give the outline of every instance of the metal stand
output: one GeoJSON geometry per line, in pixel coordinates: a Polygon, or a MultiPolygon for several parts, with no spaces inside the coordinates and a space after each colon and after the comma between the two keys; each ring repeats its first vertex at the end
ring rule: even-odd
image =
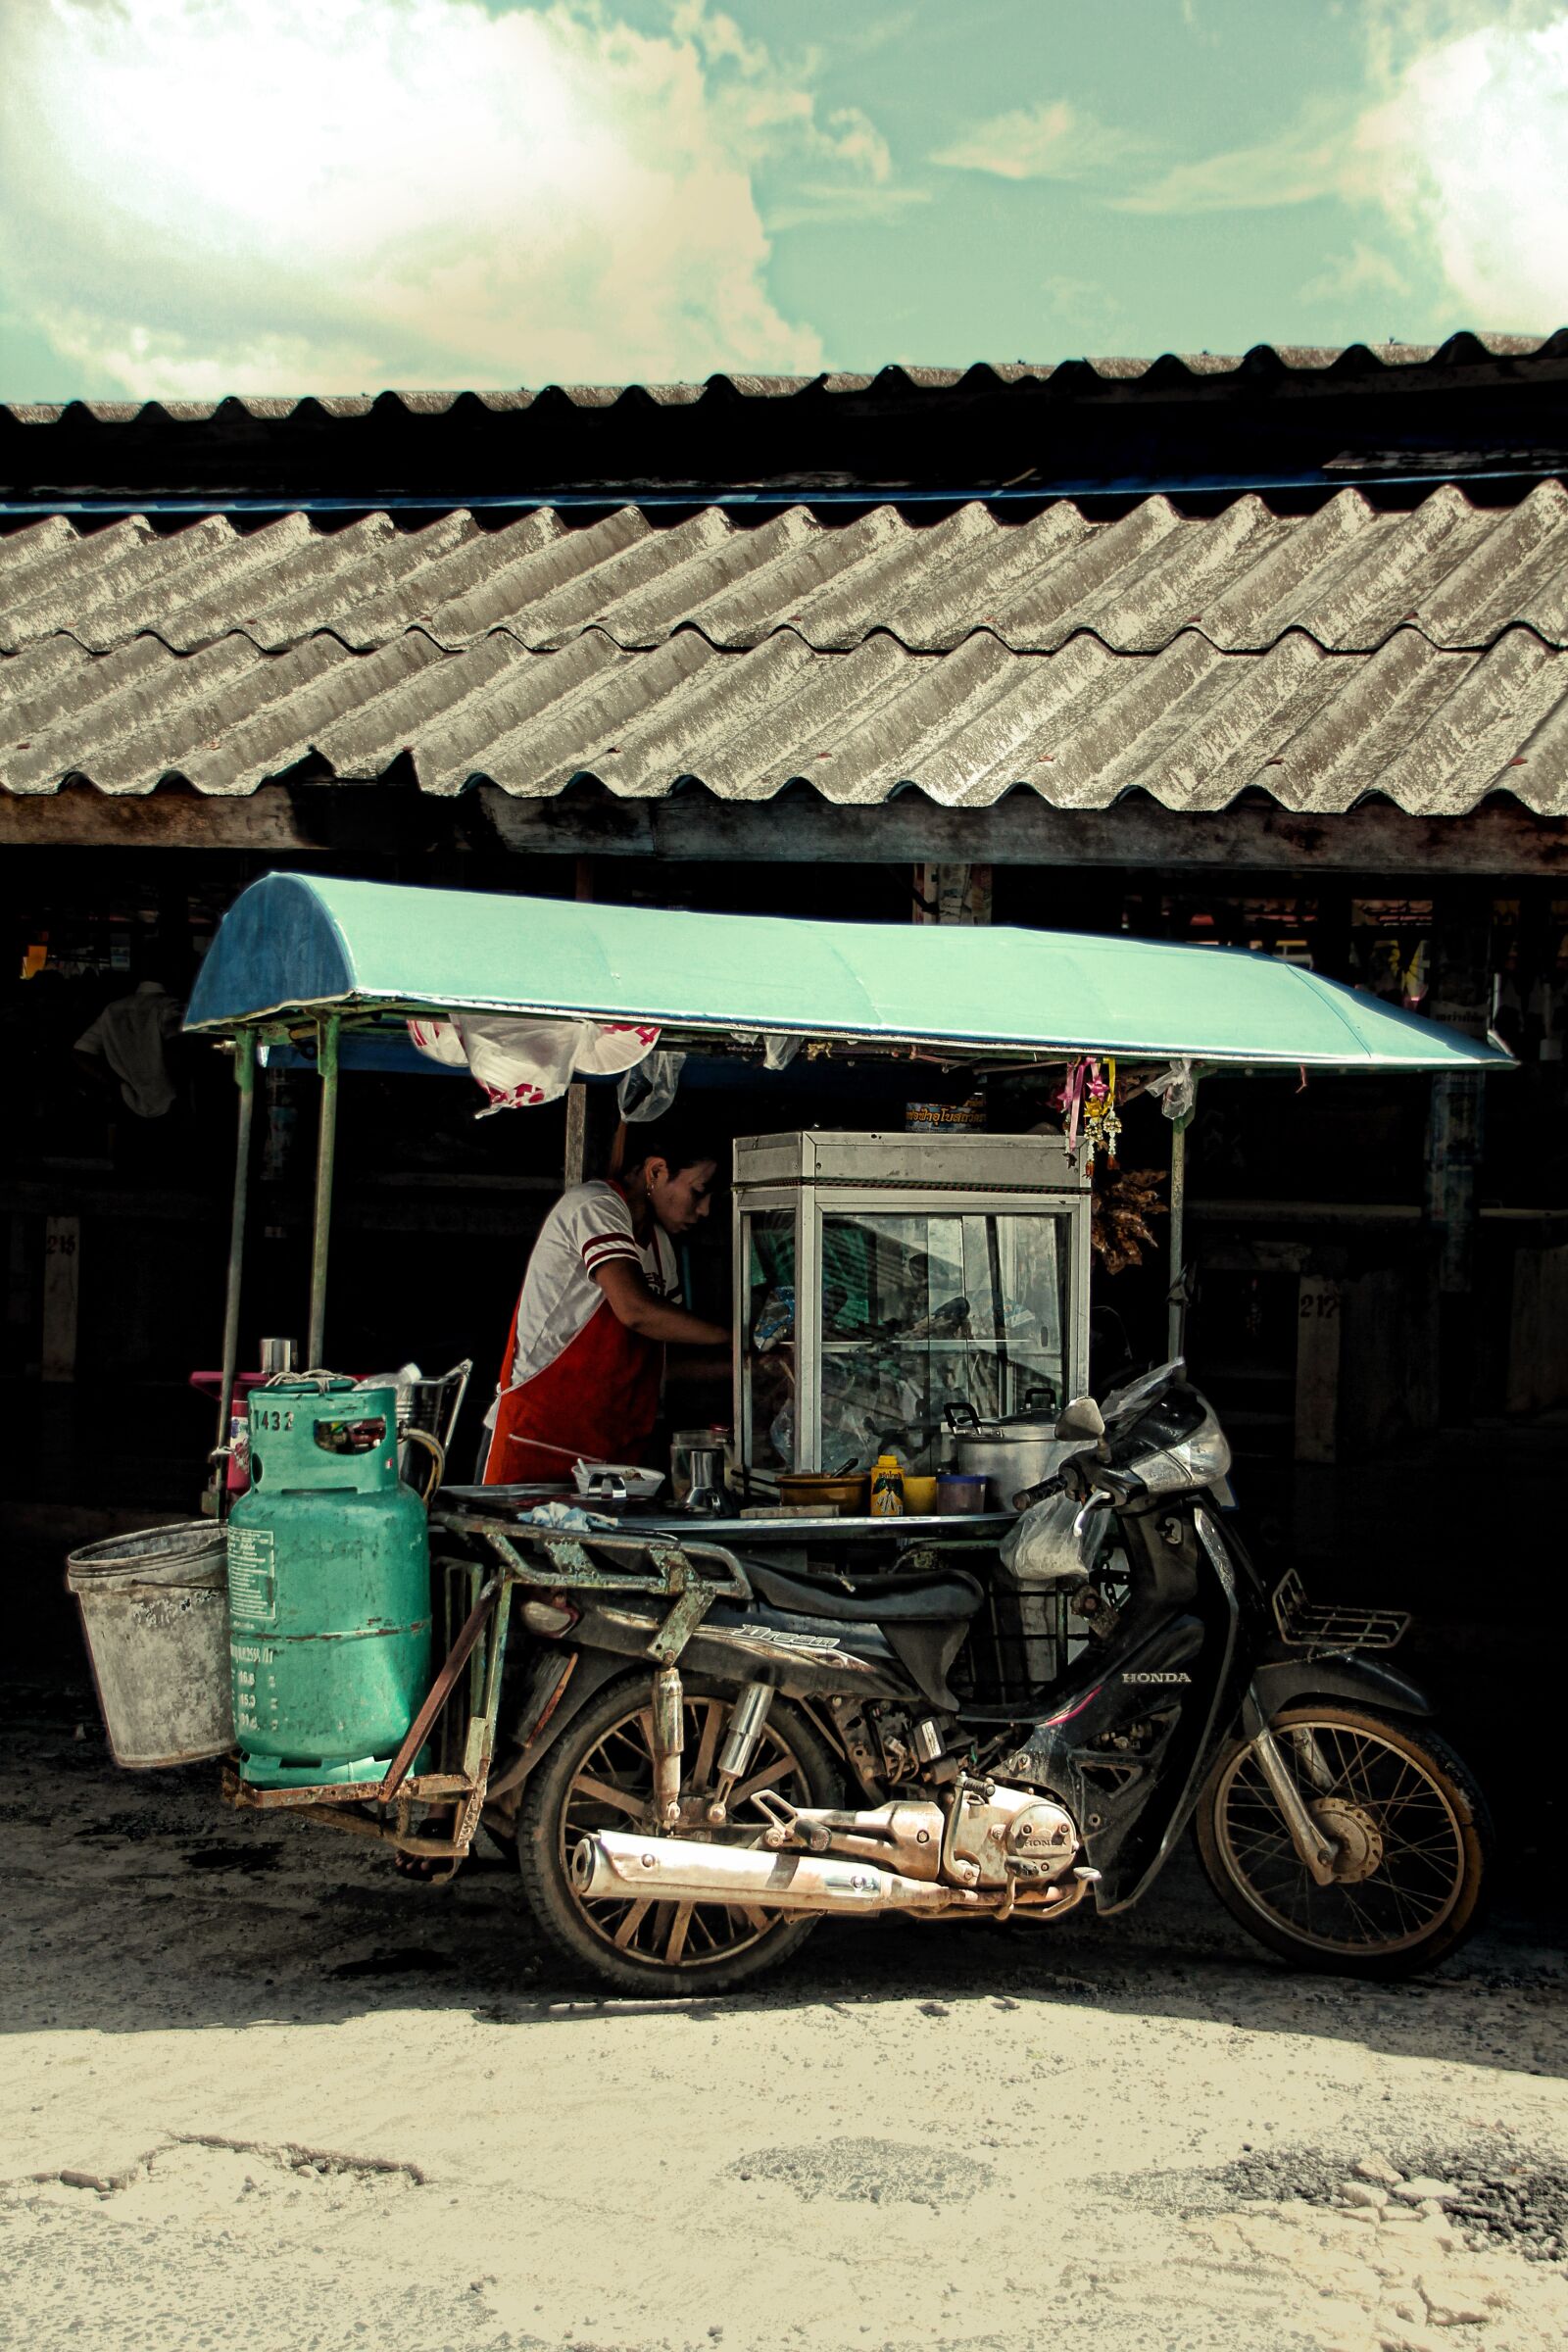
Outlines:
{"type": "Polygon", "coordinates": [[[298,1811],[317,1825],[383,1840],[404,1854],[460,1865],[478,1828],[494,1757],[512,1594],[519,1585],[536,1592],[572,1591],[639,1592],[662,1596],[672,1603],[646,1647],[655,1667],[671,1669],[715,1598],[751,1599],[751,1587],[734,1553],[712,1543],[615,1534],[555,1535],[463,1511],[432,1514],[431,1527],[490,1552],[494,1566],[452,1557],[432,1563],[447,1579],[448,1652],[390,1770],[374,1781],[278,1788],[254,1788],[227,1765],[222,1779],[222,1799],[237,1810],[298,1811]],[[453,1813],[448,1836],[427,1836],[413,1826],[414,1805],[433,1805],[453,1813]],[[410,1769],[426,1740],[437,1734],[447,1768],[416,1774],[410,1769]],[[440,1722],[455,1699],[458,1705],[442,1734],[440,1722]],[[454,1633],[458,1606],[467,1612],[454,1633]]]}
{"type": "Polygon", "coordinates": [[[1185,1189],[1185,1125],[1179,1121],[1172,1123],[1169,1217],[1169,1269],[1167,1359],[1174,1360],[1183,1354],[1185,1343],[1184,1325],[1186,1304],[1184,1259],[1185,1189]]]}
{"type": "MultiPolygon", "coordinates": [[[[240,1306],[255,1092],[256,1041],[254,1031],[242,1030],[236,1035],[234,1049],[234,1077],[238,1092],[236,1155],[226,1285],[219,1411],[215,1452],[225,1462],[236,1380],[240,1306]]],[[[219,1491],[220,1502],[223,1482],[220,1479],[219,1491]]]]}
{"type": "Polygon", "coordinates": [[[318,1071],[322,1086],[318,1129],[307,1349],[307,1368],[319,1369],[324,1363],[324,1311],[335,1154],[335,1136],[338,1099],[340,1015],[329,1015],[318,1027],[318,1071]]]}

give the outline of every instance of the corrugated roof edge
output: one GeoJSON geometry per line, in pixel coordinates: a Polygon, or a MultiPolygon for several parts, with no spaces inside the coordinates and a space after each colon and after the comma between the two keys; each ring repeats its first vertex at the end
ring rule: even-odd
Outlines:
{"type": "Polygon", "coordinates": [[[0,402],[0,413],[23,424],[43,427],[85,416],[102,424],[123,424],[154,416],[175,424],[203,424],[233,408],[257,422],[279,421],[314,411],[333,420],[368,416],[378,409],[399,408],[410,416],[442,416],[468,401],[495,415],[559,404],[580,410],[645,403],[659,408],[793,399],[816,391],[831,397],[899,397],[1033,382],[1055,385],[1067,394],[1107,385],[1168,391],[1177,387],[1312,377],[1348,378],[1418,370],[1458,371],[1522,361],[1568,366],[1568,325],[1545,336],[1459,331],[1439,345],[1359,343],[1338,347],[1258,344],[1243,355],[1165,354],[1155,358],[1089,357],[1054,362],[976,363],[960,368],[892,364],[873,373],[832,371],[809,376],[716,373],[700,382],[612,385],[559,385],[484,390],[386,390],[376,393],[291,396],[232,394],[214,401],[138,401],[0,402]]]}

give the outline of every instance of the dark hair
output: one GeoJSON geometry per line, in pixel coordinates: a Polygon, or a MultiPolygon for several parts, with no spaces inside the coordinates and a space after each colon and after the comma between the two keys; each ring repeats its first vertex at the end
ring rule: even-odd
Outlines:
{"type": "Polygon", "coordinates": [[[649,1122],[627,1122],[624,1132],[625,1140],[620,1173],[631,1174],[653,1157],[664,1160],[672,1175],[702,1161],[719,1162],[720,1149],[707,1132],[680,1112],[674,1110],[649,1122]]]}

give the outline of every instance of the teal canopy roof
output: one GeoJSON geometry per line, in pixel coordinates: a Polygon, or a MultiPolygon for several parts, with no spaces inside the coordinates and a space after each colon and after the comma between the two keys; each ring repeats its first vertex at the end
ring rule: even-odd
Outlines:
{"type": "Polygon", "coordinates": [[[1004,927],[865,924],[686,912],[273,874],[247,888],[222,920],[188,1005],[186,1028],[220,1032],[288,1014],[469,1011],[656,1021],[675,1038],[727,1037],[735,1031],[797,1034],[876,1045],[920,1044],[978,1054],[1097,1053],[1149,1060],[1183,1055],[1206,1064],[1282,1064],[1323,1069],[1447,1069],[1507,1064],[1502,1051],[1263,954],[1004,927]]]}

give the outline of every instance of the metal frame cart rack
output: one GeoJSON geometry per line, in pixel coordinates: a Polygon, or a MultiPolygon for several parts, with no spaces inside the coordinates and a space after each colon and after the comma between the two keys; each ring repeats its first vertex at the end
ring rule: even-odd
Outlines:
{"type": "MultiPolygon", "coordinates": [[[[1401,1012],[1267,956],[1035,931],[711,915],[270,874],[244,891],[221,922],[188,1006],[185,1025],[232,1054],[240,1113],[217,1443],[226,1446],[236,1373],[256,1067],[277,1048],[312,1059],[321,1080],[306,1364],[325,1365],[327,1278],[340,1073],[360,1052],[411,1054],[410,1022],[445,1024],[459,1041],[468,1016],[636,1029],[663,1050],[717,1054],[748,1063],[765,1089],[768,1050],[794,1038],[848,1062],[915,1063],[952,1073],[1051,1072],[1108,1150],[1119,1081],[1190,1089],[1202,1069],[1480,1072],[1509,1063],[1502,1049],[1401,1012]]],[[[737,1268],[755,1406],[754,1246],[788,1230],[803,1319],[797,1465],[818,1465],[836,1442],[831,1365],[859,1354],[875,1372],[860,1435],[893,1414],[907,1436],[927,1426],[946,1388],[930,1371],[953,1356],[996,1391],[973,1400],[1000,1410],[1031,1376],[1058,1364],[1060,1389],[1082,1385],[1088,1301],[1088,1169],[1070,1167],[1060,1139],[945,1139],[926,1150],[906,1138],[759,1138],[737,1188],[737,1268]],[[1002,1242],[1008,1217],[1055,1241],[1051,1281],[1002,1242]],[[924,1240],[895,1229],[926,1218],[924,1240]]],[[[510,1520],[499,1489],[486,1508],[438,1493],[431,1521],[442,1615],[435,1654],[443,1659],[390,1767],[375,1781],[261,1789],[225,1773],[231,1802],[292,1810],[455,1867],[473,1837],[495,1755],[509,1628],[573,1591],[611,1586],[665,1596],[670,1606],[648,1649],[653,1664],[677,1657],[715,1597],[750,1592],[729,1527],[704,1523],[701,1541],[666,1524],[575,1538],[510,1520]],[[425,1804],[451,1812],[438,1837],[414,1818],[425,1804]]],[[[519,1781],[571,1667],[561,1652],[528,1682],[537,1716],[502,1779],[519,1781]]],[[[1172,1126],[1172,1354],[1180,1344],[1181,1123],[1172,1126]]],[[[887,1522],[865,1523],[852,1540],[883,1544],[887,1522]]],[[[754,1439],[746,1468],[760,1481],[767,1467],[754,1439]]]]}

